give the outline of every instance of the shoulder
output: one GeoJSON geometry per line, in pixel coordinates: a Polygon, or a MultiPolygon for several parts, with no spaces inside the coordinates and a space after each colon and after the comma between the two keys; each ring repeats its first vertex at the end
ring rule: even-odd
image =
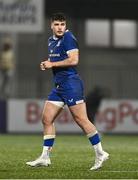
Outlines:
{"type": "Polygon", "coordinates": [[[64,35],[64,39],[67,40],[72,39],[76,41],[77,41],[75,37],[71,31],[67,30],[66,31],[64,35]]]}

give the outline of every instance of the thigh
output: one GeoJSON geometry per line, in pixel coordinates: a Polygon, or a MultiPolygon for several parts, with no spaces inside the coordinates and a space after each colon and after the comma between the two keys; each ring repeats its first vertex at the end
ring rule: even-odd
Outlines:
{"type": "Polygon", "coordinates": [[[61,97],[57,91],[57,88],[53,88],[49,95],[48,94],[48,99],[45,104],[44,107],[42,115],[44,121],[47,122],[54,122],[55,119],[62,109],[63,109],[64,103],[61,97]]]}
{"type": "Polygon", "coordinates": [[[43,111],[42,114],[42,119],[46,121],[51,122],[51,123],[54,122],[55,119],[62,109],[62,107],[60,107],[48,101],[46,101],[44,105],[43,111]]]}
{"type": "Polygon", "coordinates": [[[73,106],[70,106],[69,108],[72,114],[76,121],[77,118],[78,119],[88,119],[87,114],[86,108],[86,104],[85,103],[81,103],[73,106]]]}

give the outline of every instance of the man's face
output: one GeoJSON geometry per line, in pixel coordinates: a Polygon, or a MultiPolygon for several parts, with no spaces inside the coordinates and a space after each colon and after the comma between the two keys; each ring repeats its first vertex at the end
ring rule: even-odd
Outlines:
{"type": "Polygon", "coordinates": [[[56,20],[57,21],[53,21],[51,24],[51,29],[53,30],[53,34],[58,37],[60,37],[64,35],[66,28],[66,21],[60,21],[56,20]]]}

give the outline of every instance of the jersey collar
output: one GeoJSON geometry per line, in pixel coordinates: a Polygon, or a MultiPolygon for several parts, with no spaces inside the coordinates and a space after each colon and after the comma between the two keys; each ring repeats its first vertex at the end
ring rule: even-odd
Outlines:
{"type": "Polygon", "coordinates": [[[53,34],[53,39],[56,40],[60,39],[58,38],[54,35],[53,34]]]}

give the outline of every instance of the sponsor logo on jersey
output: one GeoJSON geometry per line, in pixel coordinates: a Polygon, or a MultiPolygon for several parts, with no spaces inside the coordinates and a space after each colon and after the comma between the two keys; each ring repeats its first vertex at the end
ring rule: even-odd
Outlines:
{"type": "Polygon", "coordinates": [[[50,57],[60,57],[60,56],[59,52],[58,54],[49,54],[50,57]]]}

